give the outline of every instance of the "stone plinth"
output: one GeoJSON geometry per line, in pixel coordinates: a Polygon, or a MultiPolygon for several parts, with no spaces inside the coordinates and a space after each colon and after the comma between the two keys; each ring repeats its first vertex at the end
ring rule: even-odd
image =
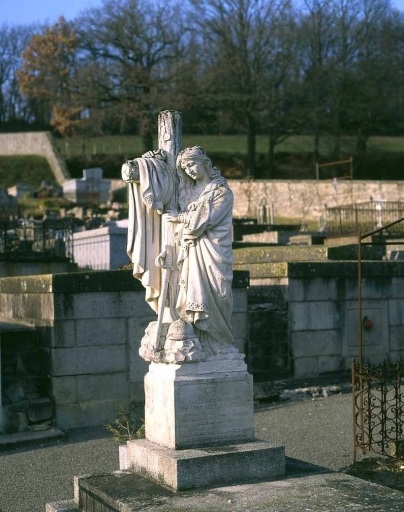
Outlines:
{"type": "Polygon", "coordinates": [[[283,476],[285,472],[285,465],[284,446],[275,447],[266,442],[257,440],[246,443],[232,444],[194,449],[176,450],[160,446],[145,440],[129,441],[127,445],[127,462],[130,470],[153,479],[175,491],[219,485],[228,485],[283,476]]]}
{"type": "Polygon", "coordinates": [[[147,440],[167,448],[180,449],[253,441],[254,437],[253,385],[252,377],[247,371],[242,354],[236,354],[234,359],[227,360],[218,358],[209,361],[182,365],[170,364],[151,364],[149,371],[145,378],[145,419],[147,440]]]}
{"type": "Polygon", "coordinates": [[[233,354],[227,357],[216,356],[207,361],[180,365],[151,363],[148,373],[145,378],[145,410],[146,440],[131,441],[120,448],[120,470],[129,470],[152,479],[175,491],[218,485],[227,485],[282,476],[285,471],[284,446],[272,446],[268,443],[254,439],[253,385],[252,377],[247,370],[243,354],[233,354]]]}

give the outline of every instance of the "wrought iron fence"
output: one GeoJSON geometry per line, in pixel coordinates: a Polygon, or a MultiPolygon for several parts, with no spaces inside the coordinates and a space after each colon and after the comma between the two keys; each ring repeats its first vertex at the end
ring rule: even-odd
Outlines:
{"type": "MultiPolygon", "coordinates": [[[[327,208],[327,234],[333,235],[348,234],[374,230],[378,229],[399,219],[404,217],[404,202],[380,201],[372,201],[362,203],[345,205],[327,208]]],[[[404,224],[397,224],[386,229],[386,234],[393,235],[400,235],[404,234],[404,224]]]]}
{"type": "Polygon", "coordinates": [[[0,223],[0,259],[4,260],[51,259],[60,259],[73,261],[73,226],[72,219],[66,218],[41,220],[15,219],[4,221],[0,223]]]}
{"type": "Polygon", "coordinates": [[[352,369],[354,404],[354,455],[356,459],[357,448],[365,453],[370,451],[384,456],[399,457],[399,442],[403,443],[404,420],[404,387],[403,383],[404,371],[404,360],[393,362],[385,362],[378,364],[362,364],[353,360],[352,369]]]}

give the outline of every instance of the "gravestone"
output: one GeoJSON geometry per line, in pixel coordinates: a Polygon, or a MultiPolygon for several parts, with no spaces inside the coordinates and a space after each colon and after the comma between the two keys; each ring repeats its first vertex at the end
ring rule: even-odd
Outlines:
{"type": "Polygon", "coordinates": [[[145,379],[145,423],[146,439],[130,441],[120,449],[120,467],[147,476],[176,491],[213,485],[236,483],[283,475],[285,470],[284,447],[270,445],[254,438],[253,382],[241,353],[235,348],[230,321],[231,311],[232,249],[231,232],[233,196],[225,180],[211,162],[205,151],[197,146],[181,150],[181,117],[178,112],[164,111],[159,114],[159,149],[123,164],[122,178],[129,183],[129,218],[128,253],[133,263],[134,276],[141,280],[146,290],[146,299],[157,315],[157,320],[150,323],[143,338],[139,354],[151,364],[145,379]]]}

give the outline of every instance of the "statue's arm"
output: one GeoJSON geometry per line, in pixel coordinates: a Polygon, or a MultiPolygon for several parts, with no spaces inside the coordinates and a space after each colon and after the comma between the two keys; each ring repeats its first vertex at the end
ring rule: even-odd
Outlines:
{"type": "MultiPolygon", "coordinates": [[[[136,159],[132,160],[129,160],[124,163],[121,171],[122,179],[127,182],[139,182],[139,167],[138,163],[136,159]]],[[[151,158],[163,161],[166,161],[167,156],[167,152],[161,149],[157,149],[159,150],[150,151],[142,155],[142,158],[151,158]]]]}
{"type": "Polygon", "coordinates": [[[125,182],[138,182],[140,178],[139,177],[139,168],[138,163],[134,160],[127,160],[122,166],[121,172],[122,178],[125,182]]]}
{"type": "Polygon", "coordinates": [[[184,213],[184,237],[197,238],[205,231],[212,229],[221,224],[232,220],[233,195],[229,188],[224,187],[220,187],[211,193],[209,199],[196,203],[196,208],[184,213]]]}

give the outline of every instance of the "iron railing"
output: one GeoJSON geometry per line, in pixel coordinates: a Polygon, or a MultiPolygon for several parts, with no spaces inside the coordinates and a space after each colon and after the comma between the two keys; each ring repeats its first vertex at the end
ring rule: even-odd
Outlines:
{"type": "Polygon", "coordinates": [[[36,260],[43,259],[47,260],[51,259],[66,260],[73,261],[73,228],[72,219],[68,218],[37,220],[21,219],[13,219],[0,222],[0,260],[14,261],[35,259],[36,260]]]}
{"type": "MultiPolygon", "coordinates": [[[[367,317],[363,317],[362,274],[362,245],[375,243],[365,241],[381,233],[390,233],[397,230],[399,226],[404,226],[404,216],[388,224],[383,225],[372,231],[365,233],[358,232],[358,331],[358,360],[352,362],[353,423],[354,461],[356,457],[358,448],[365,452],[369,451],[383,455],[398,458],[402,450],[398,446],[404,443],[403,435],[404,423],[404,361],[387,361],[377,364],[365,363],[364,360],[366,348],[364,344],[363,330],[372,326],[366,325],[367,317]]],[[[382,245],[387,242],[377,242],[382,245]]]]}
{"type": "Polygon", "coordinates": [[[378,364],[361,364],[353,360],[352,369],[354,396],[354,454],[356,459],[356,449],[361,449],[365,453],[370,451],[385,456],[398,457],[399,451],[399,443],[403,441],[404,419],[404,386],[402,382],[404,375],[404,361],[400,360],[395,362],[385,362],[378,364]]]}
{"type": "MultiPolygon", "coordinates": [[[[327,234],[332,235],[337,235],[350,234],[378,229],[390,224],[399,219],[404,217],[404,202],[380,201],[373,200],[368,202],[355,204],[351,204],[327,208],[327,234]]],[[[383,228],[385,233],[392,236],[404,234],[404,224],[397,224],[388,228],[383,228]]]]}

